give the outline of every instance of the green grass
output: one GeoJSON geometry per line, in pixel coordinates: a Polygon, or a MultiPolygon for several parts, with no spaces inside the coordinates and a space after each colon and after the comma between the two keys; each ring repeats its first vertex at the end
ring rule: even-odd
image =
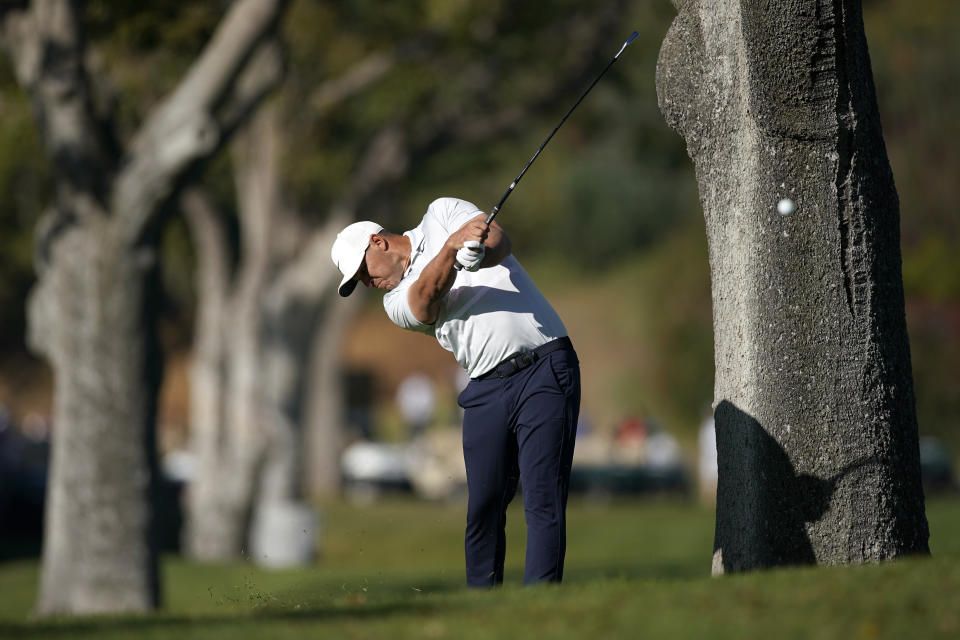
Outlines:
{"type": "Polygon", "coordinates": [[[163,562],[164,608],[154,615],[33,620],[29,614],[36,591],[37,561],[0,564],[0,638],[302,638],[520,638],[753,637],[802,638],[957,637],[960,628],[960,501],[934,500],[928,506],[934,556],[875,566],[785,569],[713,579],[708,576],[712,543],[713,513],[691,505],[656,501],[570,504],[567,575],[563,586],[521,588],[523,543],[522,510],[511,508],[506,587],[485,593],[463,589],[462,538],[463,506],[394,501],[359,507],[333,503],[325,508],[324,555],[314,568],[266,572],[248,564],[194,565],[172,556],[163,562]]]}

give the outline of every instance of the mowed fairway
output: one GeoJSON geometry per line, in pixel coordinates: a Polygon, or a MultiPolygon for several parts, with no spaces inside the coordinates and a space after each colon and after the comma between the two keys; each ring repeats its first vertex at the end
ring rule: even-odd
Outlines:
{"type": "Polygon", "coordinates": [[[389,500],[364,507],[333,503],[325,507],[324,554],[315,568],[267,572],[246,564],[198,566],[170,556],[163,565],[165,607],[153,615],[86,619],[30,620],[29,615],[36,589],[37,561],[0,564],[0,638],[305,638],[533,638],[748,637],[843,638],[960,637],[960,501],[940,499],[928,503],[933,556],[877,566],[786,569],[712,579],[709,575],[713,528],[713,512],[683,503],[652,501],[597,503],[571,501],[566,583],[560,587],[521,588],[523,543],[522,511],[518,504],[510,511],[507,586],[490,592],[471,592],[462,587],[462,505],[389,500]]]}

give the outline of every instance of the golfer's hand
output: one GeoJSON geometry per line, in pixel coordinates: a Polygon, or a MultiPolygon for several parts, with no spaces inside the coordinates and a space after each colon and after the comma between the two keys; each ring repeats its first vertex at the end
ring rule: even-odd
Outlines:
{"type": "Polygon", "coordinates": [[[449,236],[447,243],[448,247],[454,251],[458,251],[463,247],[466,242],[474,241],[483,244],[488,235],[489,229],[485,222],[486,215],[482,213],[467,222],[459,229],[449,236]]]}
{"type": "Polygon", "coordinates": [[[456,260],[465,270],[473,272],[479,270],[481,262],[485,255],[485,247],[478,241],[469,240],[458,250],[456,260]]]}

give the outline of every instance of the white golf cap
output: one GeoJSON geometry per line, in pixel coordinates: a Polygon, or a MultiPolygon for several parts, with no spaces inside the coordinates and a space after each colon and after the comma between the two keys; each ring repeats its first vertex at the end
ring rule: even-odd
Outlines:
{"type": "Polygon", "coordinates": [[[352,224],[343,229],[338,235],[332,246],[331,253],[332,260],[343,274],[343,278],[339,287],[339,294],[344,297],[349,296],[355,288],[357,283],[355,277],[363,261],[365,252],[369,245],[371,235],[380,232],[385,228],[378,224],[370,221],[360,221],[352,224]]]}

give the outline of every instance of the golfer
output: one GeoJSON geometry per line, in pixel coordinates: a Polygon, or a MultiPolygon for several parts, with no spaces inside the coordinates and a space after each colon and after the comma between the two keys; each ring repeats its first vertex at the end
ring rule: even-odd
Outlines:
{"type": "Polygon", "coordinates": [[[471,379],[457,400],[464,410],[463,447],[469,495],[465,544],[467,585],[486,588],[503,582],[506,511],[521,478],[527,529],[525,584],[562,580],[565,550],[565,512],[580,397],[580,364],[561,320],[511,253],[511,242],[496,221],[487,227],[484,214],[473,204],[456,198],[440,198],[431,203],[419,226],[399,236],[372,222],[357,222],[343,229],[333,244],[332,259],[343,274],[339,295],[350,296],[358,283],[385,290],[384,307],[390,319],[401,328],[433,335],[444,348],[452,352],[471,379]]]}

